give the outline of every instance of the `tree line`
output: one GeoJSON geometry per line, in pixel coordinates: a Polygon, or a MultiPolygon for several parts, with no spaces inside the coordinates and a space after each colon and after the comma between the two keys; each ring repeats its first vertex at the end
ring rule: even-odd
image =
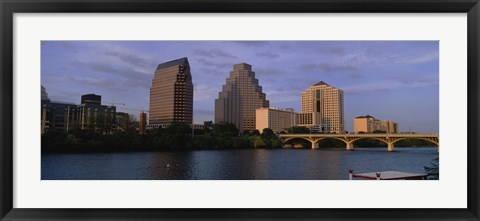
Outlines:
{"type": "Polygon", "coordinates": [[[167,128],[158,128],[150,130],[145,134],[138,134],[133,119],[126,119],[121,126],[121,130],[116,130],[109,133],[100,132],[91,127],[87,127],[82,129],[75,125],[67,132],[63,131],[50,131],[42,135],[41,142],[42,152],[80,152],[103,151],[131,151],[154,150],[174,150],[197,149],[242,149],[265,148],[282,148],[282,142],[274,132],[268,128],[264,129],[261,133],[257,130],[240,132],[232,123],[216,124],[210,121],[204,123],[204,129],[193,129],[187,124],[174,122],[167,128]]]}

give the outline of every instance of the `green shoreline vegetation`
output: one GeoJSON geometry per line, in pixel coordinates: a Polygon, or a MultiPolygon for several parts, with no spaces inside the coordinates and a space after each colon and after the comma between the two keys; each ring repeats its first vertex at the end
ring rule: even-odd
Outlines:
{"type": "MultiPolygon", "coordinates": [[[[72,126],[68,133],[63,131],[59,132],[51,131],[41,136],[42,153],[69,152],[73,153],[92,152],[122,152],[126,151],[187,150],[205,150],[212,149],[216,150],[225,149],[269,149],[282,148],[282,142],[274,132],[268,128],[264,129],[261,134],[258,130],[252,131],[246,131],[241,135],[235,125],[230,123],[222,124],[215,124],[210,121],[204,123],[204,129],[195,129],[192,137],[192,130],[189,125],[180,123],[173,123],[167,128],[157,128],[152,130],[145,134],[138,134],[133,120],[127,122],[122,126],[123,130],[111,131],[107,131],[104,129],[89,127],[82,129],[76,124],[72,126]]],[[[415,139],[406,139],[396,143],[396,147],[427,147],[433,145],[427,141],[415,139]]],[[[355,142],[355,147],[386,147],[386,144],[374,139],[363,139],[355,142]]],[[[319,147],[340,148],[345,148],[345,144],[341,141],[334,139],[324,139],[319,142],[319,147]]],[[[309,129],[304,127],[293,127],[286,130],[289,133],[310,133],[309,129]]],[[[297,142],[302,143],[303,148],[310,148],[311,144],[307,140],[297,139],[297,142]]]]}
{"type": "Polygon", "coordinates": [[[192,137],[192,129],[188,124],[173,123],[167,128],[157,128],[150,131],[146,134],[138,134],[134,126],[126,126],[123,131],[112,131],[106,134],[102,131],[95,130],[92,128],[81,129],[76,125],[68,132],[48,132],[42,136],[41,142],[42,146],[42,152],[78,152],[119,151],[138,151],[161,150],[180,150],[203,149],[243,149],[266,148],[282,148],[282,143],[272,130],[267,128],[260,132],[256,130],[240,136],[236,126],[230,123],[224,124],[214,124],[211,122],[205,122],[205,129],[195,129],[192,137]]]}

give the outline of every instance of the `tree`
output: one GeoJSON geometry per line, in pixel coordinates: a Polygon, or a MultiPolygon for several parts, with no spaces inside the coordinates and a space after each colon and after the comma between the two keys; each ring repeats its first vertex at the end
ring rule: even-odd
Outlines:
{"type": "Polygon", "coordinates": [[[234,124],[230,123],[225,123],[223,124],[216,124],[214,125],[212,133],[216,136],[227,136],[234,137],[238,136],[239,131],[234,124]]]}
{"type": "Polygon", "coordinates": [[[262,138],[265,145],[265,147],[272,148],[277,148],[281,147],[282,143],[280,139],[274,132],[274,131],[269,128],[264,128],[260,137],[262,138]]]}
{"type": "Polygon", "coordinates": [[[254,130],[249,132],[248,136],[259,136],[260,134],[261,133],[257,130],[254,130]]]}
{"type": "Polygon", "coordinates": [[[208,133],[212,131],[214,127],[214,123],[211,121],[204,121],[204,127],[205,133],[208,133]]]}
{"type": "Polygon", "coordinates": [[[132,133],[135,132],[135,116],[131,114],[127,115],[124,115],[121,119],[119,123],[120,123],[120,127],[124,132],[128,132],[132,133]]]}
{"type": "Polygon", "coordinates": [[[268,128],[264,128],[262,132],[261,137],[265,139],[271,139],[276,137],[276,136],[272,129],[268,128]]]}
{"type": "Polygon", "coordinates": [[[386,133],[386,131],[380,130],[375,130],[371,133],[378,133],[376,134],[381,133],[386,133]]]}
{"type": "Polygon", "coordinates": [[[161,136],[162,137],[161,141],[165,142],[165,146],[168,148],[177,149],[182,149],[189,148],[191,145],[192,138],[191,137],[191,128],[189,125],[182,123],[174,122],[169,125],[169,126],[161,136]]]}
{"type": "Polygon", "coordinates": [[[80,125],[77,121],[73,121],[69,123],[68,133],[75,135],[76,137],[80,137],[84,135],[84,131],[81,129],[80,125]]]}
{"type": "Polygon", "coordinates": [[[205,149],[214,148],[216,143],[215,140],[212,136],[208,135],[198,135],[200,136],[195,136],[193,140],[193,147],[196,148],[205,149]]]}
{"type": "Polygon", "coordinates": [[[425,166],[424,169],[427,174],[431,175],[429,179],[436,180],[440,179],[439,178],[439,159],[438,157],[434,159],[433,159],[429,166],[425,166]]]}
{"type": "Polygon", "coordinates": [[[272,139],[271,142],[271,148],[281,148],[282,146],[282,142],[278,139],[272,139]]]}
{"type": "Polygon", "coordinates": [[[360,147],[385,147],[387,145],[386,143],[376,139],[370,138],[364,138],[354,141],[355,146],[360,147]]]}
{"type": "Polygon", "coordinates": [[[255,136],[251,137],[251,145],[255,148],[265,148],[267,145],[264,140],[261,136],[255,136]]]}
{"type": "Polygon", "coordinates": [[[236,137],[234,138],[233,139],[233,148],[238,148],[236,149],[242,148],[246,148],[250,147],[250,142],[249,138],[245,137],[236,137]]]}
{"type": "Polygon", "coordinates": [[[77,138],[76,136],[72,134],[67,134],[65,138],[65,142],[67,145],[74,146],[79,145],[77,144],[81,143],[81,139],[77,138]]]}
{"type": "Polygon", "coordinates": [[[288,133],[297,134],[305,134],[310,133],[310,129],[306,127],[302,126],[295,126],[287,129],[288,133]]]}

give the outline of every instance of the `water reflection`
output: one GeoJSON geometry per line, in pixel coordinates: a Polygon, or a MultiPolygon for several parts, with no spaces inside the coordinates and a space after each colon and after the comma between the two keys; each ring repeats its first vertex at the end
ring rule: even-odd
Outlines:
{"type": "Polygon", "coordinates": [[[436,148],[396,148],[396,152],[387,152],[385,148],[357,148],[353,151],[347,151],[343,149],[288,149],[266,150],[218,150],[167,152],[104,153],[78,154],[42,154],[42,180],[121,180],[144,179],[195,180],[250,180],[254,179],[263,180],[339,180],[348,179],[348,169],[353,169],[357,172],[365,172],[393,170],[416,173],[423,173],[423,167],[429,165],[432,159],[438,157],[438,152],[436,148]]]}

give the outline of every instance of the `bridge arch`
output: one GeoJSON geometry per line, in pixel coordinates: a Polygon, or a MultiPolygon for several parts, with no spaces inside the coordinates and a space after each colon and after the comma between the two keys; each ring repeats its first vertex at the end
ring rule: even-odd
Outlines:
{"type": "Polygon", "coordinates": [[[310,138],[306,137],[288,137],[290,138],[285,138],[283,141],[284,144],[290,141],[295,140],[303,140],[309,142],[312,146],[313,148],[314,144],[314,140],[313,142],[310,138]]]}
{"type": "Polygon", "coordinates": [[[369,138],[372,139],[377,140],[383,143],[386,143],[388,151],[394,151],[394,144],[403,140],[410,139],[423,140],[436,145],[438,148],[439,144],[439,139],[438,134],[282,134],[278,136],[283,140],[284,143],[290,141],[294,139],[298,139],[303,140],[309,142],[312,146],[312,148],[318,148],[319,142],[328,138],[331,138],[343,142],[347,144],[346,149],[349,150],[353,149],[353,143],[356,141],[369,138]]]}
{"type": "Polygon", "coordinates": [[[349,144],[347,140],[341,137],[322,137],[324,138],[320,138],[315,141],[313,145],[316,147],[314,148],[319,148],[318,143],[323,140],[329,139],[338,140],[344,143],[345,143],[346,146],[350,145],[349,144]]]}
{"type": "Polygon", "coordinates": [[[355,138],[351,140],[350,139],[350,143],[352,143],[359,140],[368,139],[372,139],[380,141],[383,143],[387,144],[388,146],[388,141],[384,139],[375,137],[358,137],[360,138],[355,138]]]}
{"type": "Polygon", "coordinates": [[[299,139],[305,140],[312,143],[313,141],[311,140],[307,137],[288,137],[290,138],[285,138],[284,141],[284,143],[290,141],[290,140],[299,139]]]}
{"type": "Polygon", "coordinates": [[[439,143],[438,140],[437,140],[433,138],[428,138],[416,137],[412,138],[410,137],[407,137],[403,138],[399,138],[392,142],[394,144],[399,141],[409,139],[411,139],[416,140],[414,139],[428,141],[430,143],[434,144],[438,147],[439,147],[439,143]]]}

